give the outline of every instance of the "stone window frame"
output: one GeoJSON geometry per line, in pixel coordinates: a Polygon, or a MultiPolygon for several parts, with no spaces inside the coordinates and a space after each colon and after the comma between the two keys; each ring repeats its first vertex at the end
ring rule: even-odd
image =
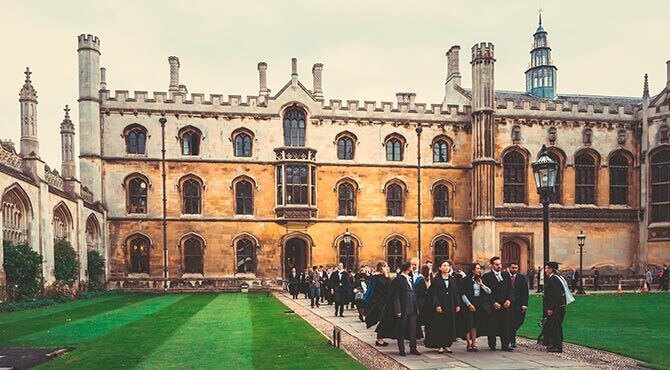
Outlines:
{"type": "Polygon", "coordinates": [[[28,195],[19,183],[14,183],[5,189],[0,200],[2,207],[2,213],[3,227],[2,232],[3,240],[10,240],[16,244],[24,243],[30,239],[30,231],[33,212],[32,204],[28,195]]]}
{"type": "Polygon", "coordinates": [[[149,191],[151,187],[151,183],[146,175],[138,172],[135,172],[128,175],[124,178],[123,185],[125,192],[126,207],[125,207],[127,215],[132,215],[147,214],[149,205],[148,201],[149,195],[149,191]],[[130,194],[131,181],[132,181],[138,179],[142,179],[146,187],[144,210],[140,212],[133,211],[131,197],[138,197],[140,196],[130,194]]]}
{"type": "Polygon", "coordinates": [[[253,156],[254,144],[255,139],[255,135],[253,131],[245,127],[241,127],[234,130],[231,134],[230,140],[231,140],[233,148],[233,156],[237,158],[249,158],[253,156]],[[249,155],[238,155],[238,145],[237,138],[243,136],[247,136],[249,140],[249,155]]]}
{"type": "Polygon", "coordinates": [[[183,275],[189,274],[190,275],[195,275],[204,276],[205,268],[205,254],[207,243],[205,238],[201,234],[191,231],[181,236],[179,240],[178,247],[181,259],[181,268],[183,275]],[[199,244],[200,254],[194,254],[186,255],[187,249],[187,243],[194,240],[199,244]],[[188,265],[188,256],[192,259],[196,257],[200,257],[200,262],[196,269],[197,271],[187,271],[188,265]]]}
{"type": "Polygon", "coordinates": [[[72,234],[74,230],[74,223],[72,214],[69,208],[64,201],[60,201],[53,209],[52,214],[52,221],[54,244],[60,241],[72,242],[72,234]],[[62,233],[65,235],[58,235],[57,229],[62,227],[62,233]],[[58,225],[57,221],[61,221],[62,225],[58,225]]]}
{"type": "Polygon", "coordinates": [[[613,150],[608,157],[607,164],[608,164],[609,184],[609,205],[620,206],[629,206],[631,200],[630,193],[631,185],[634,181],[632,172],[633,156],[630,152],[624,149],[613,150]],[[622,159],[626,162],[625,164],[619,163],[618,159],[622,159]],[[616,181],[621,179],[625,179],[625,183],[616,181]]]}
{"type": "Polygon", "coordinates": [[[338,180],[334,186],[333,190],[336,194],[338,203],[338,217],[357,217],[357,194],[360,190],[359,186],[357,181],[349,177],[345,177],[338,180]],[[342,203],[340,187],[344,185],[348,185],[351,186],[353,199],[352,200],[351,214],[342,214],[341,201],[342,203]]]}
{"type": "Polygon", "coordinates": [[[307,143],[307,127],[308,117],[307,110],[296,103],[295,103],[285,108],[282,113],[282,125],[283,143],[285,147],[306,147],[307,143]],[[294,112],[298,112],[297,121],[298,127],[293,127],[290,121],[286,122],[294,112]],[[293,139],[294,129],[297,130],[296,142],[294,144],[293,139]],[[300,125],[302,119],[302,128],[300,125]],[[302,129],[302,138],[300,132],[302,129]],[[287,134],[287,128],[288,130],[288,137],[287,134]]]}
{"type": "Polygon", "coordinates": [[[393,233],[385,238],[382,243],[382,247],[384,250],[384,260],[388,265],[391,271],[391,272],[395,272],[406,258],[407,252],[409,248],[409,241],[404,235],[397,233],[393,233]],[[392,266],[392,263],[390,263],[389,247],[392,242],[397,242],[396,245],[400,244],[401,251],[400,255],[394,253],[393,255],[399,264],[396,266],[392,266]]]}
{"type": "Polygon", "coordinates": [[[445,179],[437,179],[431,186],[430,191],[432,203],[432,214],[434,219],[449,219],[453,218],[453,208],[454,200],[455,188],[454,184],[450,181],[445,179]],[[436,197],[438,187],[443,187],[446,189],[447,199],[446,215],[438,215],[437,208],[436,206],[438,201],[436,197]]]}
{"type": "Polygon", "coordinates": [[[408,192],[408,188],[405,182],[398,178],[394,178],[386,182],[383,188],[383,192],[386,196],[385,195],[386,211],[386,217],[405,217],[406,207],[406,195],[408,192]],[[392,186],[398,186],[400,189],[400,204],[399,215],[388,213],[398,213],[396,212],[388,212],[392,209],[389,207],[391,201],[397,202],[397,199],[389,200],[389,188],[392,186]]]}
{"type": "Polygon", "coordinates": [[[430,146],[432,154],[433,162],[435,164],[449,164],[452,160],[453,140],[446,135],[439,135],[434,137],[432,141],[430,146]],[[435,145],[443,141],[446,146],[446,160],[442,161],[436,161],[435,145]]]}
{"type": "Polygon", "coordinates": [[[601,160],[600,154],[595,150],[591,148],[583,148],[574,153],[574,179],[575,191],[574,196],[576,205],[597,205],[598,201],[599,172],[601,160]],[[593,169],[593,179],[582,179],[582,183],[580,183],[580,177],[588,176],[588,170],[587,166],[593,169]],[[579,162],[588,158],[593,162],[591,163],[577,163],[579,162]]]}
{"type": "Polygon", "coordinates": [[[143,233],[139,232],[134,232],[126,237],[124,241],[124,247],[127,253],[126,265],[127,267],[127,275],[138,275],[149,276],[151,272],[151,251],[154,247],[153,241],[151,237],[143,233]],[[146,264],[147,268],[146,271],[140,271],[143,269],[139,269],[139,271],[134,271],[133,254],[130,248],[133,241],[139,239],[143,239],[147,242],[147,247],[145,252],[146,256],[146,264]]]}
{"type": "Polygon", "coordinates": [[[666,179],[655,179],[656,172],[660,166],[666,167],[666,173],[670,173],[670,149],[670,145],[662,145],[651,152],[649,156],[650,169],[649,178],[649,194],[650,192],[649,203],[650,213],[649,220],[650,224],[663,225],[668,225],[670,222],[670,201],[666,200],[655,200],[654,195],[661,189],[668,193],[665,198],[670,199],[670,178],[666,179]],[[663,217],[659,217],[660,213],[664,213],[663,217]],[[667,158],[658,158],[663,156],[667,158]]]}
{"type": "Polygon", "coordinates": [[[233,250],[234,260],[233,270],[235,275],[249,275],[256,276],[258,269],[258,255],[257,250],[261,248],[259,240],[252,234],[248,232],[243,232],[231,238],[231,246],[233,250]],[[253,272],[238,272],[238,242],[243,241],[241,240],[246,240],[250,242],[253,249],[252,251],[253,265],[253,272]]]}
{"type": "Polygon", "coordinates": [[[233,197],[233,215],[241,217],[254,217],[256,210],[255,204],[256,196],[255,192],[258,188],[255,180],[249,176],[245,175],[239,175],[232,180],[230,187],[233,197]],[[251,192],[250,196],[251,206],[251,213],[238,213],[238,192],[237,185],[242,182],[246,182],[249,183],[251,192]]]}
{"type": "Polygon", "coordinates": [[[384,140],[382,146],[385,147],[385,158],[387,162],[404,162],[405,147],[407,146],[407,142],[404,136],[398,133],[392,133],[387,135],[384,140]],[[399,159],[392,159],[396,157],[395,148],[391,146],[391,153],[389,153],[389,144],[393,141],[398,141],[399,159]],[[389,154],[391,154],[391,159],[389,159],[389,154]]]}
{"type": "Polygon", "coordinates": [[[193,173],[189,173],[180,177],[177,184],[177,188],[179,192],[180,196],[181,210],[181,215],[186,216],[199,216],[204,214],[204,198],[206,185],[203,179],[199,176],[193,173]],[[199,198],[197,202],[198,204],[198,212],[187,212],[186,189],[186,182],[192,183],[196,183],[199,187],[198,189],[199,193],[197,197],[199,198]]]}
{"type": "Polygon", "coordinates": [[[338,160],[354,160],[356,153],[356,147],[359,143],[357,136],[353,133],[349,131],[344,131],[337,134],[334,141],[336,147],[337,157],[338,160]],[[345,141],[344,140],[351,140],[351,158],[342,158],[340,155],[340,143],[345,141]]]}
{"type": "Polygon", "coordinates": [[[506,149],[500,155],[503,172],[502,176],[503,180],[503,203],[508,204],[528,204],[528,176],[529,160],[527,151],[523,148],[518,146],[514,146],[506,149]],[[511,156],[518,156],[517,160],[520,156],[521,162],[510,163],[511,156]],[[521,169],[522,179],[518,179],[518,173],[521,169]]]}
{"type": "Polygon", "coordinates": [[[137,156],[141,157],[143,156],[147,156],[147,142],[150,136],[146,127],[137,123],[132,123],[124,128],[122,136],[124,138],[125,146],[125,151],[126,155],[131,156],[137,156]],[[138,132],[144,134],[143,152],[131,153],[131,144],[130,142],[131,134],[138,132]]]}
{"type": "Polygon", "coordinates": [[[180,145],[179,152],[182,157],[198,157],[202,156],[202,144],[205,139],[205,137],[200,129],[192,125],[187,125],[179,129],[177,137],[178,141],[180,145]],[[184,142],[186,135],[190,134],[192,138],[195,134],[197,137],[197,153],[193,153],[193,142],[191,142],[189,147],[190,153],[185,153],[184,146],[184,142]]]}
{"type": "Polygon", "coordinates": [[[439,233],[432,238],[429,244],[431,251],[431,258],[433,258],[433,262],[434,266],[438,266],[443,260],[438,260],[436,252],[436,247],[438,242],[447,242],[447,260],[453,260],[456,253],[456,246],[457,248],[456,240],[453,236],[447,233],[439,233]]]}

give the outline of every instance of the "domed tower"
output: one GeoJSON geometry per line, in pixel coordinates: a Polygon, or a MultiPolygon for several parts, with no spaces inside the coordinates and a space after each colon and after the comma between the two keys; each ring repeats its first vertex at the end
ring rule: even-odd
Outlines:
{"type": "Polygon", "coordinates": [[[556,87],[557,67],[552,64],[551,55],[551,49],[548,44],[547,39],[547,33],[542,26],[542,19],[540,13],[539,18],[539,25],[534,35],[533,47],[530,52],[531,58],[529,68],[525,71],[526,79],[526,92],[542,98],[552,99],[556,97],[556,87]]]}

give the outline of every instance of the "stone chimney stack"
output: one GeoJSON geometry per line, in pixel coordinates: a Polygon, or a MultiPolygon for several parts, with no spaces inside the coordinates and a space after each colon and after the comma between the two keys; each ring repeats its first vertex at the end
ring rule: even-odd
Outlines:
{"type": "Polygon", "coordinates": [[[447,78],[446,82],[448,85],[451,81],[456,86],[461,86],[461,76],[459,68],[459,57],[460,45],[455,45],[450,48],[446,54],[447,58],[447,78]]]}
{"type": "Polygon", "coordinates": [[[313,93],[316,100],[323,100],[324,96],[323,97],[322,84],[322,78],[323,64],[321,63],[314,64],[312,69],[313,77],[313,93]]]}
{"type": "Polygon", "coordinates": [[[179,58],[175,56],[170,56],[168,59],[170,67],[170,79],[169,92],[179,92],[179,71],[180,65],[179,58]]]}
{"type": "Polygon", "coordinates": [[[416,96],[416,93],[407,93],[407,97],[409,105],[409,110],[411,111],[416,110],[415,100],[416,96]]]}
{"type": "Polygon", "coordinates": [[[106,69],[105,67],[101,67],[100,70],[100,90],[107,90],[106,79],[106,69]]]}
{"type": "Polygon", "coordinates": [[[61,173],[64,179],[74,179],[76,176],[76,164],[74,155],[75,143],[74,145],[75,128],[70,118],[69,113],[70,109],[67,104],[64,109],[65,115],[60,127],[62,156],[62,162],[61,173]]]}
{"type": "Polygon", "coordinates": [[[667,71],[666,86],[670,91],[670,61],[669,59],[666,63],[667,71]]]}
{"type": "Polygon", "coordinates": [[[37,103],[37,94],[32,84],[30,75],[33,73],[26,66],[25,77],[25,81],[20,91],[20,101],[21,128],[20,151],[21,156],[25,158],[39,157],[39,145],[37,137],[37,120],[36,113],[37,103]]]}
{"type": "Polygon", "coordinates": [[[291,82],[293,86],[297,86],[298,84],[297,62],[297,58],[292,58],[292,67],[291,82]]]}
{"type": "Polygon", "coordinates": [[[257,66],[259,73],[259,96],[266,98],[269,94],[270,90],[267,87],[267,63],[265,62],[259,62],[257,66]]]}

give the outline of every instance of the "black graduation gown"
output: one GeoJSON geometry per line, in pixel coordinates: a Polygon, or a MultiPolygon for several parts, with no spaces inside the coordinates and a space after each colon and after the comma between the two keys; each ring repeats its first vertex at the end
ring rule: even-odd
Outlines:
{"type": "Polygon", "coordinates": [[[472,277],[466,277],[463,281],[461,295],[465,295],[476,310],[475,312],[470,312],[464,301],[462,307],[464,331],[462,333],[461,338],[465,339],[465,335],[473,328],[477,328],[477,336],[487,336],[488,330],[490,324],[492,307],[487,293],[481,288],[479,297],[474,297],[474,281],[472,277]]]}
{"type": "Polygon", "coordinates": [[[502,307],[505,301],[513,302],[513,290],[510,274],[502,270],[501,275],[503,280],[499,282],[495,276],[494,271],[490,271],[482,276],[482,280],[492,291],[489,297],[488,303],[491,309],[491,317],[488,336],[494,336],[507,337],[509,328],[510,308],[501,307],[498,311],[493,308],[494,303],[499,303],[502,307]]]}
{"type": "Polygon", "coordinates": [[[293,274],[289,272],[288,282],[288,286],[289,290],[292,295],[296,295],[299,293],[300,281],[300,276],[297,272],[294,277],[294,275],[293,274]]]}
{"type": "Polygon", "coordinates": [[[431,314],[433,301],[428,297],[429,289],[426,283],[426,280],[422,277],[419,282],[415,286],[415,293],[417,301],[419,308],[419,314],[417,322],[419,326],[425,325],[427,320],[427,316],[431,314]]]}
{"type": "Polygon", "coordinates": [[[351,280],[347,271],[340,272],[336,270],[330,277],[330,284],[334,292],[335,303],[343,305],[347,305],[350,299],[350,295],[353,291],[352,284],[351,280]]]}
{"type": "MultiPolygon", "coordinates": [[[[400,307],[404,307],[404,302],[402,299],[402,289],[404,288],[401,284],[407,285],[406,279],[399,274],[390,284],[385,306],[383,310],[381,318],[375,330],[380,338],[397,339],[398,326],[400,325],[400,318],[397,317],[394,311],[394,302],[398,297],[400,300],[400,307]]],[[[409,339],[410,335],[409,329],[407,329],[404,335],[405,339],[409,339]]]]}
{"type": "Polygon", "coordinates": [[[433,278],[429,292],[429,296],[432,300],[432,312],[429,316],[426,326],[426,336],[424,341],[424,345],[429,348],[440,348],[449,347],[455,341],[457,333],[456,322],[456,314],[455,309],[460,306],[458,279],[453,276],[449,276],[445,280],[440,273],[433,278]],[[438,314],[435,310],[438,306],[442,308],[442,312],[438,314]],[[449,281],[448,289],[444,281],[449,281]]]}
{"type": "Polygon", "coordinates": [[[368,289],[373,289],[366,307],[365,320],[367,328],[370,328],[378,323],[380,320],[387,302],[389,287],[391,283],[391,279],[382,275],[373,275],[370,279],[368,289]]]}

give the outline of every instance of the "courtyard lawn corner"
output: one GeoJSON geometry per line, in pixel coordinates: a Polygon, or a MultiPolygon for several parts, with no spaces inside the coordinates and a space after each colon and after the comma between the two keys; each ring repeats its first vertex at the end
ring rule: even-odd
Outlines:
{"type": "MultiPolygon", "coordinates": [[[[576,301],[568,306],[564,326],[564,341],[612,352],[638,359],[649,367],[661,369],[670,369],[670,357],[668,357],[668,333],[670,333],[670,294],[652,293],[640,294],[604,294],[576,296],[576,301]]],[[[530,298],[530,307],[524,324],[518,333],[524,336],[536,339],[542,329],[537,325],[541,318],[542,298],[533,294],[530,298]]]]}
{"type": "Polygon", "coordinates": [[[276,299],[264,293],[228,293],[224,294],[194,293],[165,295],[137,294],[121,294],[15,313],[0,314],[0,348],[73,348],[72,352],[38,367],[42,369],[117,369],[122,368],[155,369],[206,368],[211,369],[292,368],[360,369],[364,367],[339,349],[332,348],[328,340],[276,299]]]}

